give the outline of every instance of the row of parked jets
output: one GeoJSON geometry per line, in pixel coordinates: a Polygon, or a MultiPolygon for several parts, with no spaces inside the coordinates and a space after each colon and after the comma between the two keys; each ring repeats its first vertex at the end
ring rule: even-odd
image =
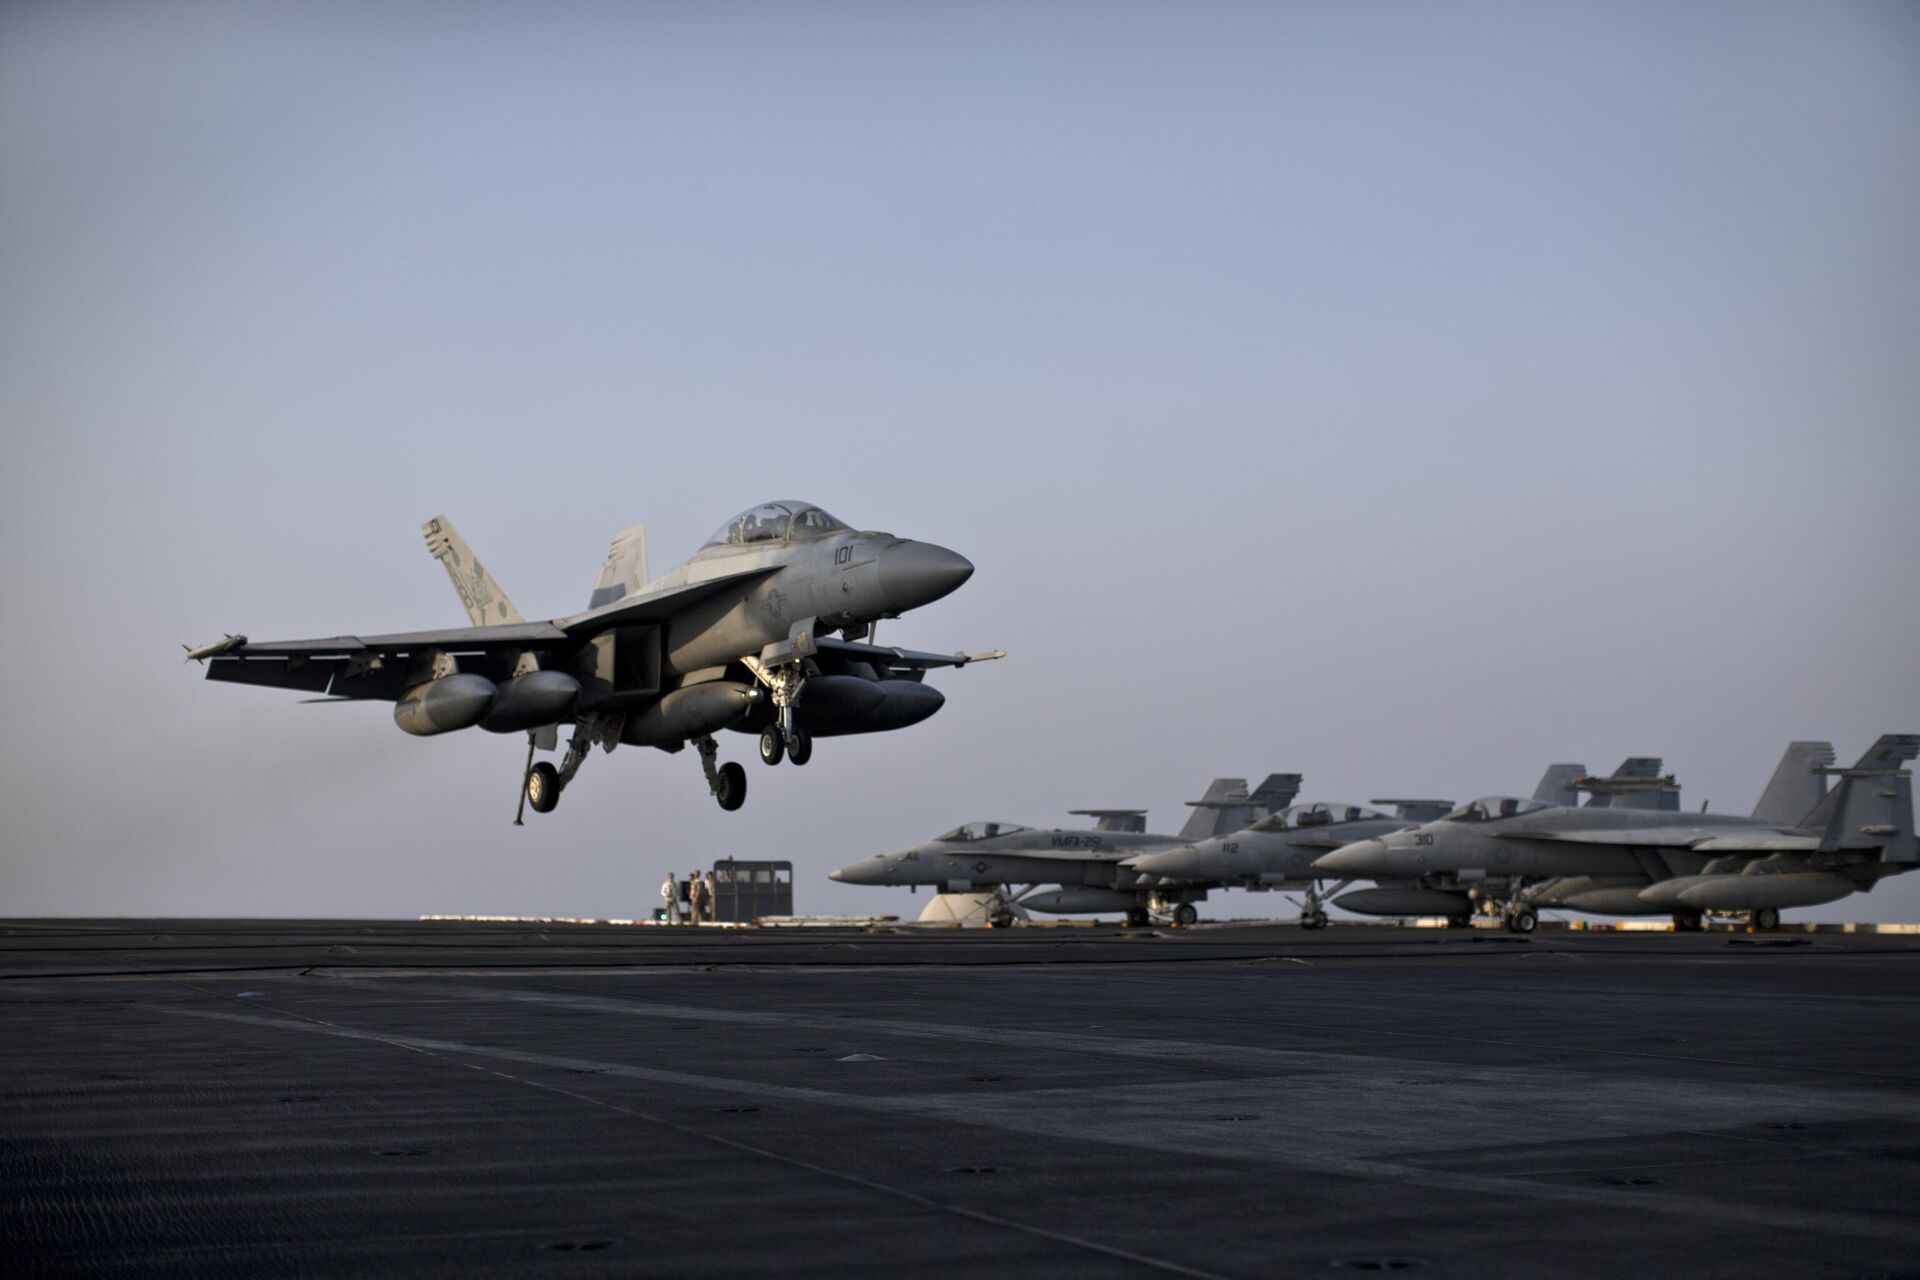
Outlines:
{"type": "Polygon", "coordinates": [[[1055,914],[1120,912],[1136,927],[1161,916],[1189,926],[1212,890],[1231,888],[1298,893],[1303,927],[1324,927],[1327,903],[1361,915],[1441,917],[1463,926],[1477,913],[1498,915],[1512,932],[1532,932],[1544,908],[1615,916],[1671,915],[1678,930],[1698,930],[1709,915],[1744,917],[1760,930],[1778,927],[1780,910],[1832,903],[1915,866],[1917,856],[1910,774],[1901,767],[1920,754],[1920,734],[1884,735],[1849,768],[1837,768],[1831,743],[1792,742],[1750,815],[1680,811],[1680,786],[1658,757],[1632,757],[1604,778],[1577,764],[1552,764],[1531,796],[1489,796],[1461,806],[1435,799],[1383,799],[1365,803],[1297,803],[1302,774],[1272,774],[1250,793],[1243,779],[1216,779],[1177,836],[1147,833],[1144,809],[1072,810],[1095,821],[1091,829],[1033,828],[1005,822],[970,822],[911,848],[864,859],[829,873],[831,879],[850,884],[935,887],[941,893],[986,893],[995,922],[1010,922],[1020,910],[1055,914]]]}

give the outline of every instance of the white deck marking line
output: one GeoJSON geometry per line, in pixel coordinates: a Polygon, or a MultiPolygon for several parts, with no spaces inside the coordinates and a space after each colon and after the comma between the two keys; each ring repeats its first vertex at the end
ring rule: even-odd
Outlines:
{"type": "MultiPolygon", "coordinates": [[[[690,1138],[734,1149],[986,1225],[1056,1242],[1168,1273],[1206,1280],[1236,1280],[1232,1277],[948,1202],[752,1144],[696,1129],[625,1105],[520,1076],[492,1067],[470,1062],[458,1065],[529,1087],[597,1106],[674,1131],[690,1138]]],[[[302,1015],[273,1018],[162,1006],[164,1012],[384,1044],[434,1056],[452,1054],[526,1062],[531,1065],[593,1070],[597,1073],[714,1088],[705,1077],[506,1050],[414,1037],[360,1031],[302,1015]]],[[[761,1086],[763,1096],[804,1096],[831,1106],[845,1097],[826,1091],[761,1086]]],[[[715,1089],[719,1092],[753,1092],[730,1080],[715,1089]]]]}
{"type": "MultiPolygon", "coordinates": [[[[1614,1208],[1637,1214],[1655,1212],[1713,1219],[1739,1224],[1920,1244],[1920,1225],[1861,1213],[1750,1205],[1681,1196],[1609,1191],[1598,1187],[1575,1187],[1417,1167],[1367,1159],[1288,1155],[1275,1161],[1285,1166],[1372,1181],[1384,1181],[1497,1198],[1523,1197],[1614,1208]]],[[[936,1118],[951,1124],[956,1119],[944,1109],[923,1108],[913,1097],[860,1095],[689,1073],[414,1036],[356,1030],[334,1023],[149,1005],[160,1012],[385,1044],[422,1052],[455,1054],[636,1079],[720,1093],[776,1098],[833,1108],[936,1118]]],[[[990,1111],[957,1122],[1031,1135],[1024,1129],[996,1123],[990,1111]]],[[[1134,1258],[1144,1263],[1188,1274],[1204,1274],[1163,1261],[1134,1258]]],[[[1073,1240],[1104,1252],[1116,1252],[1108,1246],[1073,1240]]],[[[1009,1223],[1022,1230],[1044,1235],[1044,1229],[1009,1223]]],[[[855,1176],[822,1170],[850,1180],[855,1176]]]]}

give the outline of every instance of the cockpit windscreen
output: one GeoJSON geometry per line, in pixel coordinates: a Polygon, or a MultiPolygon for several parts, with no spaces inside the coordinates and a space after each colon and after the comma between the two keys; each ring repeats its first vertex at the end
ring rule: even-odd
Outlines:
{"type": "Polygon", "coordinates": [[[990,839],[1030,829],[1016,824],[996,822],[970,822],[938,837],[939,842],[961,842],[990,839]]]}
{"type": "Polygon", "coordinates": [[[1443,821],[1472,823],[1495,821],[1510,817],[1533,813],[1554,807],[1545,801],[1512,797],[1486,797],[1474,801],[1447,815],[1443,821]]]}
{"type": "Polygon", "coordinates": [[[702,549],[725,546],[741,546],[809,538],[846,530],[847,526],[820,508],[806,503],[787,501],[764,504],[741,513],[723,526],[703,545],[702,549]]]}

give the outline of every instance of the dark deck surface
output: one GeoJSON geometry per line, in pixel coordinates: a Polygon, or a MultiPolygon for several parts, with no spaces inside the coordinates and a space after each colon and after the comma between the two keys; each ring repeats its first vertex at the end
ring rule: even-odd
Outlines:
{"type": "Polygon", "coordinates": [[[14,1274],[1141,1275],[1920,1275],[1920,941],[1908,938],[1458,934],[1277,927],[1134,937],[1096,929],[998,933],[720,932],[627,927],[256,921],[0,921],[0,1232],[14,1274]]]}

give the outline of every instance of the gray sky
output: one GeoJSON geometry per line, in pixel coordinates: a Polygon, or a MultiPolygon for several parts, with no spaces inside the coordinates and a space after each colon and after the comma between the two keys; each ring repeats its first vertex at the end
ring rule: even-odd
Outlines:
{"type": "MultiPolygon", "coordinates": [[[[1848,762],[1881,732],[1920,730],[1915,544],[1920,528],[1920,11],[1910,4],[414,5],[46,3],[0,9],[0,575],[13,640],[0,651],[0,909],[10,914],[625,914],[652,906],[662,872],[730,856],[792,856],[810,911],[915,910],[926,898],[827,883],[826,869],[978,817],[1055,824],[1073,807],[1141,804],[1168,831],[1211,776],[1300,769],[1319,798],[1527,791],[1546,762],[1663,753],[1693,805],[1749,809],[1789,738],[1830,737],[1848,762]],[[952,545],[979,567],[957,596],[885,628],[892,644],[1011,651],[1007,662],[937,676],[947,708],[910,732],[824,741],[807,769],[752,767],[748,807],[721,814],[689,754],[596,753],[557,813],[511,828],[522,744],[477,732],[410,740],[376,707],[299,706],[293,694],[203,684],[178,647],[240,629],[259,639],[458,624],[465,617],[417,527],[445,510],[529,617],[582,608],[611,534],[644,519],[658,573],[739,507],[799,495],[853,523],[952,545]]],[[[1920,920],[1919,874],[1817,915],[1920,920]]],[[[1287,909],[1273,898],[1231,894],[1212,913],[1287,909]]]]}

